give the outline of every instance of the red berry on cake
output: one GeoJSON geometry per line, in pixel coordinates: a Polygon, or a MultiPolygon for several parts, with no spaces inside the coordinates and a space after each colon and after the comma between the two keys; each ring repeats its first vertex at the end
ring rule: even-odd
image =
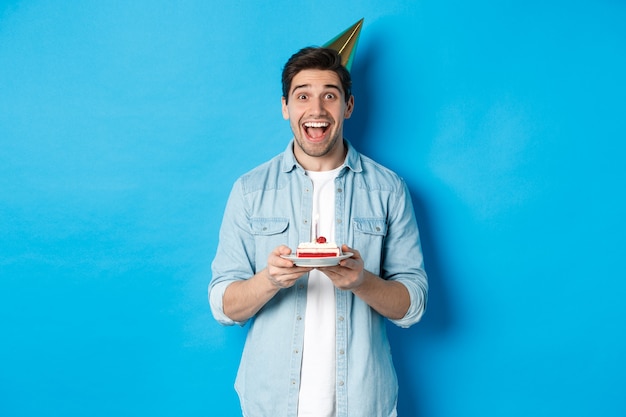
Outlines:
{"type": "Polygon", "coordinates": [[[319,236],[316,241],[318,241],[316,242],[322,244],[327,242],[326,238],[322,236],[319,236]]]}

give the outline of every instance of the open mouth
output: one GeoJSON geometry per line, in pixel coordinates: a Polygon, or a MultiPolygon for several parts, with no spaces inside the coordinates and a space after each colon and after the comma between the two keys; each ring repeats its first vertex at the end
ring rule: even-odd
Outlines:
{"type": "Polygon", "coordinates": [[[325,122],[304,122],[303,127],[307,136],[312,140],[318,140],[323,139],[331,123],[325,122]]]}

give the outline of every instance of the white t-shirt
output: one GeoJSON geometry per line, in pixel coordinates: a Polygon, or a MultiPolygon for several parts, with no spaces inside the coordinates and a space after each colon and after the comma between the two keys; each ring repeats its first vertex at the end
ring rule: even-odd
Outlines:
{"type": "MultiPolygon", "coordinates": [[[[336,317],[335,288],[327,276],[316,269],[309,272],[309,278],[305,319],[304,340],[298,410],[298,417],[334,417],[336,412],[335,384],[336,374],[335,349],[335,321],[336,317]]],[[[317,235],[326,237],[329,242],[335,241],[335,188],[334,181],[341,167],[334,170],[318,172],[306,171],[313,183],[313,218],[317,223],[317,235]]]]}

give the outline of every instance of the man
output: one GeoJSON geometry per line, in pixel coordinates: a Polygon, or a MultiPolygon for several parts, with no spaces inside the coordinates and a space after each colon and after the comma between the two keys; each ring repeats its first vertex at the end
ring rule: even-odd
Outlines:
{"type": "Polygon", "coordinates": [[[319,416],[396,417],[397,383],[386,332],[385,317],[403,328],[418,322],[426,307],[427,287],[417,226],[407,186],[397,175],[357,152],[343,136],[343,122],[351,116],[354,106],[350,74],[336,51],[329,48],[304,48],[289,59],[283,70],[282,114],[289,122],[294,136],[284,152],[239,178],[233,188],[226,207],[209,290],[209,298],[213,314],[219,322],[226,325],[250,323],[235,386],[240,398],[243,415],[247,417],[319,416]],[[299,243],[311,240],[314,222],[317,234],[342,244],[343,251],[354,255],[333,266],[315,268],[298,266],[282,256],[291,254],[299,243]]]}

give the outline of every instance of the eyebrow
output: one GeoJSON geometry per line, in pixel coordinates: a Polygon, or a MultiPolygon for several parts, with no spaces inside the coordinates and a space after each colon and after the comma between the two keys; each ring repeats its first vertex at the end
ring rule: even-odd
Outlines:
{"type": "MultiPolygon", "coordinates": [[[[292,94],[296,92],[299,89],[305,88],[309,88],[312,86],[309,84],[301,84],[303,85],[298,85],[293,88],[291,92],[292,94]]],[[[334,84],[327,84],[323,87],[326,89],[334,89],[340,92],[342,91],[340,87],[334,84]]]]}

